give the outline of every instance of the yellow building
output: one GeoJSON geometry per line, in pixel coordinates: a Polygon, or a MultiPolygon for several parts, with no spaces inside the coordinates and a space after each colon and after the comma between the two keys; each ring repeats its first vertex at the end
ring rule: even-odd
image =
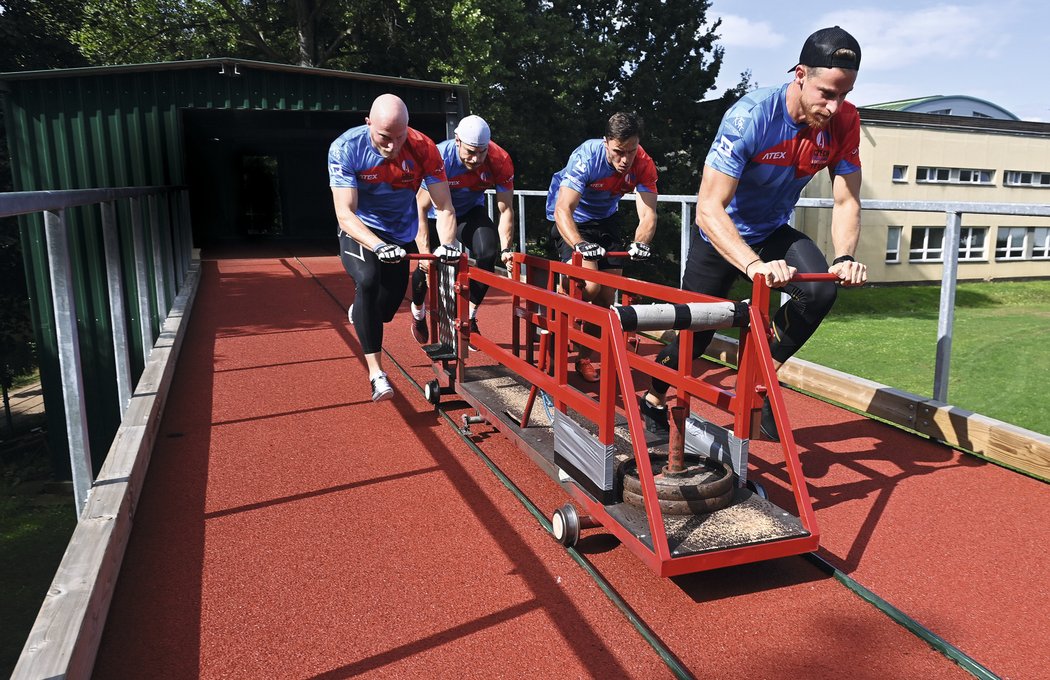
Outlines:
{"type": "MultiPolygon", "coordinates": [[[[983,280],[1050,277],[1050,217],[999,212],[1050,211],[1050,124],[1020,121],[995,105],[968,97],[935,97],[861,108],[862,214],[862,237],[856,258],[867,264],[873,283],[941,281],[947,210],[962,212],[958,259],[958,280],[983,280]],[[923,201],[932,212],[916,210],[923,201]],[[921,111],[952,111],[949,115],[921,111]]],[[[825,252],[833,252],[830,239],[830,209],[806,207],[796,210],[796,226],[816,240],[825,252]]],[[[829,173],[822,173],[807,186],[802,199],[831,198],[829,173]]]]}

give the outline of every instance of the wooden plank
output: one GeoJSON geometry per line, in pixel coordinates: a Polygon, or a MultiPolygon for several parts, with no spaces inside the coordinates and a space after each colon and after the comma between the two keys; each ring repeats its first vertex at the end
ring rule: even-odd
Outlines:
{"type": "MultiPolygon", "coordinates": [[[[973,452],[1043,480],[1050,481],[1050,437],[986,416],[796,358],[792,358],[782,366],[778,376],[782,383],[911,429],[952,446],[973,452]]],[[[707,355],[732,364],[737,363],[737,341],[717,334],[708,349],[707,355]]]]}
{"type": "Polygon", "coordinates": [[[94,483],[85,507],[12,675],[13,680],[48,678],[86,678],[90,677],[131,529],[135,510],[154,444],[168,390],[186,331],[188,316],[196,296],[200,277],[200,261],[195,259],[141,376],[124,419],[113,441],[105,463],[94,483]]]}

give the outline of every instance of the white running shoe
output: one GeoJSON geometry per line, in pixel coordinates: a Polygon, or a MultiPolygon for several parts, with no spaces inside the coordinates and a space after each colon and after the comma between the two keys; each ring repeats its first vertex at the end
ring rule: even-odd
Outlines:
{"type": "Polygon", "coordinates": [[[372,401],[377,402],[392,399],[393,395],[393,390],[386,373],[384,372],[370,379],[372,390],[372,401]]]}
{"type": "Polygon", "coordinates": [[[353,312],[353,305],[352,303],[348,309],[348,319],[350,324],[353,325],[354,323],[352,316],[353,312]]]}

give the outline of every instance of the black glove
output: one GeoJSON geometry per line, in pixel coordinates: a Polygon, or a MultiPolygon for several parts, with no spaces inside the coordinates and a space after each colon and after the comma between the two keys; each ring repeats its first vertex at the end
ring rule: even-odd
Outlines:
{"type": "Polygon", "coordinates": [[[580,241],[574,246],[574,250],[582,255],[584,260],[596,260],[600,259],[606,255],[606,250],[600,245],[595,243],[584,241],[580,241]]]}
{"type": "Polygon", "coordinates": [[[454,264],[458,262],[462,253],[462,248],[458,242],[453,241],[448,244],[443,244],[436,248],[433,253],[442,263],[449,264],[454,264]]]}
{"type": "Polygon", "coordinates": [[[637,261],[650,259],[651,253],[651,249],[648,244],[636,241],[631,244],[628,250],[628,254],[631,260],[637,261]]]}
{"type": "Polygon", "coordinates": [[[395,264],[401,261],[407,254],[405,250],[401,247],[393,244],[384,243],[372,250],[382,264],[395,264]]]}

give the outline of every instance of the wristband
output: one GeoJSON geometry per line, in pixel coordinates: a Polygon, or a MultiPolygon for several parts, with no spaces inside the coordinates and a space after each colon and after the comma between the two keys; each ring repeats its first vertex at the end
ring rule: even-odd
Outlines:
{"type": "Polygon", "coordinates": [[[757,258],[749,262],[745,267],[745,271],[744,269],[745,276],[749,276],[749,269],[751,265],[757,262],[762,262],[761,258],[757,258]]]}
{"type": "Polygon", "coordinates": [[[849,255],[842,255],[837,257],[833,260],[832,265],[838,264],[844,262],[855,262],[854,256],[849,255]]]}
{"type": "Polygon", "coordinates": [[[501,254],[511,253],[518,252],[512,247],[506,247],[508,248],[504,248],[501,250],[501,254]]]}

